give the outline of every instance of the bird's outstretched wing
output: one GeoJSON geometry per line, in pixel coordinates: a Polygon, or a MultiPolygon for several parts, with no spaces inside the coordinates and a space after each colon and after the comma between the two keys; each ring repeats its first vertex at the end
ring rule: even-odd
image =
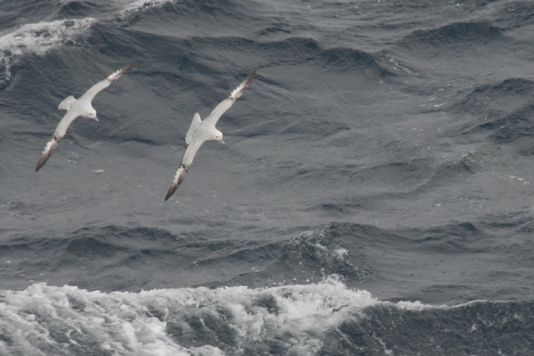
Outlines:
{"type": "Polygon", "coordinates": [[[192,142],[188,145],[181,161],[181,163],[171,184],[166,195],[165,200],[166,201],[174,194],[179,187],[183,181],[188,170],[193,161],[196,154],[204,142],[205,141],[199,139],[192,142]]]}
{"type": "Polygon", "coordinates": [[[118,80],[121,76],[125,74],[130,70],[134,63],[132,63],[116,71],[111,74],[105,79],[99,82],[94,85],[81,96],[80,99],[87,99],[92,101],[95,96],[101,91],[106,88],[110,86],[112,82],[118,80]]]}
{"type": "Polygon", "coordinates": [[[66,133],[72,122],[79,116],[71,111],[68,111],[61,120],[58,125],[55,131],[53,136],[47,143],[41,157],[38,162],[36,166],[35,173],[43,166],[56,150],[60,142],[66,133]]]}
{"type": "Polygon", "coordinates": [[[254,68],[247,76],[247,77],[237,88],[233,90],[229,97],[224,100],[218,104],[206,118],[205,122],[215,126],[220,117],[234,104],[234,102],[242,96],[244,92],[250,85],[255,76],[256,72],[254,68]]]}

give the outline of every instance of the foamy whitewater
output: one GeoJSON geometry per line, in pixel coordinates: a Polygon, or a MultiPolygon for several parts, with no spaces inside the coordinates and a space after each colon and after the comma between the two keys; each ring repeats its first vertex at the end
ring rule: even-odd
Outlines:
{"type": "Polygon", "coordinates": [[[78,38],[86,32],[96,20],[93,18],[85,18],[83,19],[59,20],[30,24],[26,24],[12,32],[4,35],[0,37],[0,65],[4,67],[5,76],[5,80],[9,81],[11,77],[10,67],[19,59],[25,55],[34,54],[42,56],[50,50],[65,44],[75,45],[78,38]]]}
{"type": "MultiPolygon", "coordinates": [[[[454,306],[431,306],[416,302],[384,302],[372,297],[367,291],[349,289],[336,278],[331,277],[319,283],[254,289],[243,287],[160,289],[136,293],[87,291],[73,286],[53,287],[40,282],[20,291],[1,291],[0,296],[0,351],[2,355],[196,355],[292,354],[297,355],[324,354],[349,354],[359,349],[364,354],[408,354],[422,347],[414,348],[412,344],[396,345],[397,339],[409,338],[416,342],[426,338],[424,334],[431,331],[436,339],[422,349],[430,350],[464,338],[463,348],[481,347],[481,335],[498,334],[502,328],[517,330],[532,321],[531,311],[509,313],[514,306],[501,302],[495,304],[480,301],[454,306]],[[455,316],[467,312],[477,314],[467,320],[461,321],[455,316]],[[449,318],[455,327],[449,330],[440,321],[449,318]]],[[[503,353],[525,350],[521,342],[512,348],[494,349],[491,343],[482,347],[490,355],[494,350],[503,353]]]]}
{"type": "Polygon", "coordinates": [[[118,16],[120,19],[124,19],[135,14],[139,12],[148,10],[148,9],[156,7],[160,7],[167,3],[177,2],[174,0],[135,0],[135,1],[128,3],[124,8],[119,11],[118,16]]]}
{"type": "Polygon", "coordinates": [[[284,353],[308,354],[318,352],[323,345],[322,339],[327,331],[334,329],[347,320],[365,318],[365,309],[372,306],[383,305],[414,311],[431,308],[420,303],[403,302],[395,303],[380,302],[371,296],[369,292],[349,289],[340,282],[331,278],[317,284],[299,285],[253,289],[242,287],[168,289],[145,291],[138,293],[119,292],[105,293],[95,291],[91,292],[71,286],[55,287],[40,283],[21,291],[0,291],[0,327],[2,334],[0,349],[3,354],[46,355],[100,354],[129,355],[222,355],[225,351],[234,354],[241,354],[254,345],[277,339],[283,344],[284,353]],[[209,345],[195,346],[204,342],[209,345]]]}
{"type": "MultiPolygon", "coordinates": [[[[75,46],[84,39],[83,35],[86,35],[88,30],[98,20],[92,17],[77,19],[65,19],[27,24],[23,25],[11,32],[3,34],[0,38],[0,68],[4,68],[4,80],[8,82],[11,78],[11,73],[10,69],[13,64],[23,56],[33,54],[42,56],[50,50],[55,49],[65,44],[75,46]]],[[[119,7],[115,12],[114,16],[118,19],[124,20],[137,13],[155,7],[161,7],[163,4],[173,2],[173,0],[124,0],[126,1],[117,0],[116,2],[119,7]]],[[[68,0],[61,0],[60,3],[64,5],[70,5],[77,2],[68,0]]]]}

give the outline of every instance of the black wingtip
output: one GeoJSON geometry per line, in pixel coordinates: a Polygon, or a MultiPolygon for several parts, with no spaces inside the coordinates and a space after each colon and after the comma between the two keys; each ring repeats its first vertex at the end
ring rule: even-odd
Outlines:
{"type": "Polygon", "coordinates": [[[173,186],[172,184],[170,188],[169,186],[169,189],[165,197],[165,201],[167,201],[176,191],[178,187],[178,186],[173,184],[173,186]]]}
{"type": "Polygon", "coordinates": [[[177,173],[179,175],[178,176],[177,180],[173,181],[173,182],[169,188],[165,198],[165,202],[166,201],[175,193],[182,183],[188,170],[187,166],[181,165],[177,173]]]}
{"type": "Polygon", "coordinates": [[[49,147],[47,151],[45,151],[37,163],[35,170],[35,173],[39,171],[45,164],[52,155],[56,150],[58,146],[58,141],[50,141],[52,142],[50,147],[49,147]]]}
{"type": "Polygon", "coordinates": [[[44,165],[46,161],[47,160],[43,160],[43,156],[37,163],[34,173],[37,173],[44,165]]]}
{"type": "Polygon", "coordinates": [[[133,67],[135,63],[133,62],[132,62],[128,64],[124,67],[123,68],[122,73],[123,75],[128,73],[132,67],[133,67]]]}
{"type": "Polygon", "coordinates": [[[238,98],[243,94],[244,90],[250,87],[251,83],[254,79],[256,74],[256,70],[254,67],[253,69],[249,71],[245,80],[243,83],[243,87],[242,87],[240,92],[236,98],[238,98]]]}
{"type": "Polygon", "coordinates": [[[122,76],[126,74],[131,70],[135,63],[133,62],[126,65],[120,69],[120,75],[122,76]]]}
{"type": "Polygon", "coordinates": [[[37,173],[45,164],[51,156],[51,154],[46,154],[42,156],[37,163],[35,170],[35,173],[37,173]]]}
{"type": "Polygon", "coordinates": [[[252,68],[254,69],[250,70],[247,76],[247,80],[246,78],[247,85],[251,85],[250,84],[255,77],[256,75],[256,68],[252,68]]]}

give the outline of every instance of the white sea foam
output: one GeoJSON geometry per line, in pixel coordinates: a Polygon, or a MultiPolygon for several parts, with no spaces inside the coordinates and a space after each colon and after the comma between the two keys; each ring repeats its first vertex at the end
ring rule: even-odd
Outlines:
{"type": "Polygon", "coordinates": [[[175,0],[136,0],[123,8],[119,13],[118,17],[121,19],[124,19],[132,15],[137,13],[151,8],[160,7],[167,3],[171,2],[175,2],[175,0]]]}
{"type": "MultiPolygon", "coordinates": [[[[29,24],[25,24],[12,32],[0,36],[0,65],[4,67],[4,77],[7,82],[11,79],[11,66],[17,62],[22,56],[29,54],[43,55],[52,49],[58,48],[66,43],[76,43],[90,28],[97,20],[94,18],[84,18],[82,19],[67,19],[29,24]]],[[[124,7],[115,15],[119,19],[124,19],[130,16],[154,7],[160,7],[166,3],[171,2],[175,2],[175,0],[136,0],[132,2],[131,0],[116,0],[124,7]]],[[[71,0],[59,0],[62,4],[67,4],[71,0]]]]}
{"type": "Polygon", "coordinates": [[[189,335],[209,335],[217,332],[213,325],[223,324],[221,335],[228,333],[234,336],[234,342],[223,345],[237,352],[247,343],[260,343],[266,339],[281,338],[287,343],[287,351],[296,354],[314,354],[322,345],[320,336],[327,330],[356,315],[365,308],[379,304],[395,305],[400,308],[418,310],[422,308],[422,304],[406,302],[396,304],[377,300],[369,292],[350,289],[333,277],[317,284],[299,285],[252,289],[247,287],[161,289],[137,293],[88,291],[71,286],[56,287],[40,283],[21,291],[0,291],[0,326],[3,336],[0,340],[0,354],[9,354],[16,350],[29,354],[75,354],[89,348],[94,352],[106,352],[116,355],[221,355],[225,353],[217,344],[218,337],[202,345],[182,343],[180,338],[189,335]],[[198,323],[191,322],[195,317],[198,323]]]}
{"type": "Polygon", "coordinates": [[[12,32],[4,35],[0,37],[0,63],[4,65],[5,69],[5,79],[10,81],[10,67],[14,63],[21,57],[28,54],[44,55],[48,51],[58,47],[68,42],[74,42],[91,27],[96,20],[93,18],[82,18],[84,19],[63,20],[59,20],[48,22],[42,22],[24,25],[12,32]]]}
{"type": "Polygon", "coordinates": [[[348,255],[349,251],[345,248],[339,247],[341,248],[338,248],[333,251],[335,255],[338,259],[342,260],[348,255]]]}

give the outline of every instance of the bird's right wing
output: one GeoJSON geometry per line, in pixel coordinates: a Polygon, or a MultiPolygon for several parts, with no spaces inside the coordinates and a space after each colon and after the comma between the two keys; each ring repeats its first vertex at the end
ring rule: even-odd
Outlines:
{"type": "Polygon", "coordinates": [[[71,111],[68,111],[61,120],[56,129],[53,136],[47,143],[41,157],[37,163],[35,171],[36,172],[43,166],[55,151],[58,147],[59,143],[66,133],[68,128],[72,123],[78,116],[71,111]]]}
{"type": "Polygon", "coordinates": [[[249,72],[246,78],[237,88],[233,90],[229,97],[219,103],[205,119],[206,122],[214,126],[215,126],[220,117],[234,104],[236,100],[242,96],[244,92],[250,85],[255,76],[256,72],[257,71],[253,70],[249,72]]]}
{"type": "Polygon", "coordinates": [[[187,146],[186,150],[182,158],[181,163],[170,186],[166,195],[165,200],[166,201],[174,194],[179,187],[183,181],[188,170],[193,161],[196,154],[204,142],[203,140],[196,140],[191,143],[187,146]]]}
{"type": "Polygon", "coordinates": [[[95,96],[101,91],[110,86],[112,82],[117,80],[123,75],[127,73],[131,68],[134,64],[130,64],[124,67],[123,67],[109,75],[107,78],[99,82],[94,85],[81,96],[80,99],[89,99],[91,102],[95,96]]]}

